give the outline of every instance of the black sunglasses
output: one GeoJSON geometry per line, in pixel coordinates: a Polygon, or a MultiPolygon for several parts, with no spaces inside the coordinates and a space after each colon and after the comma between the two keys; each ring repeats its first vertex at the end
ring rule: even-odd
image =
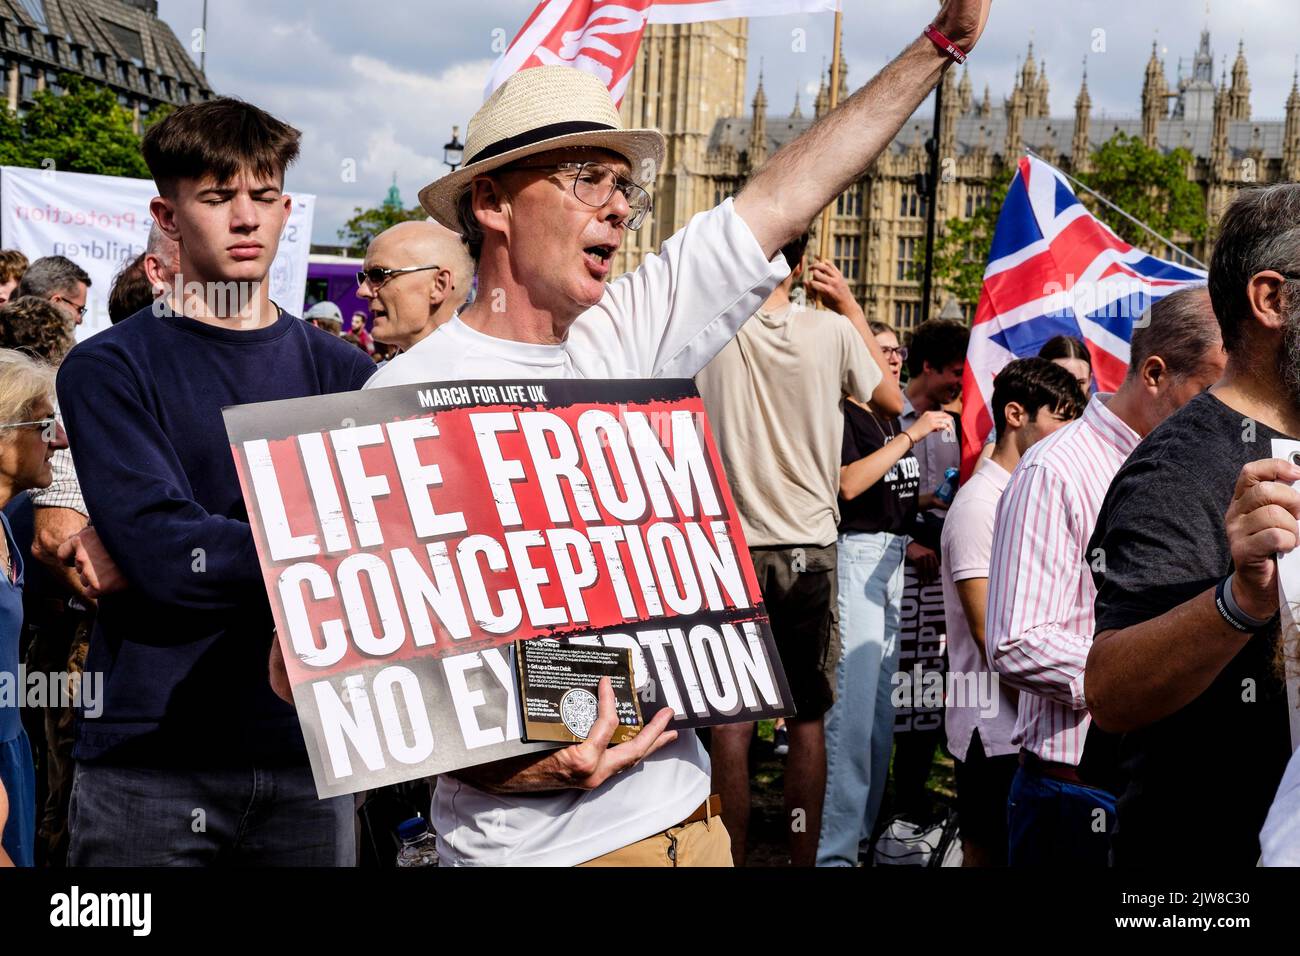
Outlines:
{"type": "Polygon", "coordinates": [[[394,275],[429,270],[440,269],[439,265],[426,265],[428,266],[409,267],[394,269],[375,266],[368,269],[356,271],[356,277],[359,288],[368,282],[372,289],[378,289],[394,275]]]}

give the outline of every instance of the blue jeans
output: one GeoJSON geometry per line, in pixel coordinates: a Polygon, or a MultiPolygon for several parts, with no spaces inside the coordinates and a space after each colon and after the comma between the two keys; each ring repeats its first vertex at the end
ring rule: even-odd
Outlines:
{"type": "Polygon", "coordinates": [[[71,794],[69,865],[84,867],[125,866],[355,866],[354,797],[350,795],[318,800],[309,766],[263,768],[190,770],[77,763],[71,794]]]}
{"type": "Polygon", "coordinates": [[[859,842],[871,836],[883,798],[893,737],[894,711],[890,696],[897,660],[906,537],[887,533],[872,534],[842,533],[838,541],[838,600],[841,652],[836,674],[836,699],[825,719],[827,781],[817,859],[817,866],[852,866],[857,863],[859,842]]]}
{"type": "Polygon", "coordinates": [[[1010,866],[1049,867],[1056,869],[1087,868],[1104,868],[1108,866],[1109,846],[1108,832],[1113,826],[1115,818],[1115,797],[1105,791],[1051,778],[1020,766],[1013,778],[1008,805],[1008,862],[1010,866]]]}

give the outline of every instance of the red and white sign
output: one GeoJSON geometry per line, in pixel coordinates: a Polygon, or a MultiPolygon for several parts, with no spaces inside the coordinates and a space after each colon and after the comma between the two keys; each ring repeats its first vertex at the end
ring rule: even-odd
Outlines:
{"type": "Polygon", "coordinates": [[[690,380],[463,382],[368,390],[228,408],[224,414],[294,698],[321,797],[354,792],[555,746],[522,742],[513,642],[538,638],[632,650],[633,683],[646,719],[666,705],[674,711],[673,727],[694,727],[788,715],[790,696],[738,518],[698,396],[690,380]]]}
{"type": "Polygon", "coordinates": [[[742,17],[829,12],[840,10],[840,0],[542,0],[492,69],[484,96],[490,96],[508,77],[521,70],[541,65],[567,65],[595,74],[607,85],[616,104],[621,103],[633,68],[642,33],[647,24],[679,24],[742,17]]]}

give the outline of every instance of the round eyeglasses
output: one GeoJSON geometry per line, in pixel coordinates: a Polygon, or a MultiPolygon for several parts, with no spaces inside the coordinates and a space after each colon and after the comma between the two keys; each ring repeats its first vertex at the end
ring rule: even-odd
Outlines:
{"type": "Polygon", "coordinates": [[[638,229],[653,209],[653,203],[649,194],[643,187],[620,175],[604,164],[590,161],[530,165],[526,164],[511,166],[507,170],[530,169],[543,169],[573,171],[572,188],[575,196],[586,205],[596,208],[602,208],[612,199],[616,191],[621,192],[628,203],[629,212],[624,224],[630,230],[638,229]]]}

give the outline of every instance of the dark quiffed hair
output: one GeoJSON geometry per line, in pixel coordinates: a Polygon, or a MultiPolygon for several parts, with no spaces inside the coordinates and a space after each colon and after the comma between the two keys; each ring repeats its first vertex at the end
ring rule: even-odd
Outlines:
{"type": "Polygon", "coordinates": [[[160,191],[170,193],[178,180],[211,177],[218,183],[228,183],[242,170],[247,169],[260,176],[282,181],[285,170],[298,158],[301,133],[257,107],[236,98],[222,97],[180,107],[150,128],[144,136],[142,147],[144,158],[160,191]]]}
{"type": "Polygon", "coordinates": [[[951,364],[965,359],[970,334],[968,327],[956,320],[942,319],[930,319],[919,326],[909,335],[907,364],[909,375],[916,376],[922,373],[925,364],[929,364],[932,369],[939,370],[951,364]]]}
{"type": "Polygon", "coordinates": [[[868,323],[870,331],[873,335],[884,334],[893,334],[897,339],[897,333],[893,326],[885,322],[873,320],[868,323]]]}
{"type": "Polygon", "coordinates": [[[55,365],[59,363],[75,343],[75,321],[65,310],[38,296],[25,296],[11,300],[0,309],[0,349],[20,350],[55,365]]]}
{"type": "Polygon", "coordinates": [[[1087,399],[1074,376],[1064,368],[1041,356],[1014,360],[1005,366],[993,381],[992,410],[997,439],[1001,438],[1006,428],[1005,407],[1010,402],[1015,402],[1022,406],[1032,420],[1042,408],[1068,419],[1078,419],[1087,403],[1087,399]]]}
{"type": "Polygon", "coordinates": [[[1085,361],[1091,369],[1092,361],[1090,353],[1085,343],[1076,337],[1065,335],[1057,335],[1046,342],[1038,352],[1038,357],[1049,360],[1064,360],[1073,359],[1085,361]]]}
{"type": "Polygon", "coordinates": [[[124,265],[115,278],[108,298],[108,312],[111,323],[115,325],[145,308],[151,306],[155,300],[154,291],[144,268],[145,252],[124,265]]]}
{"type": "Polygon", "coordinates": [[[1169,374],[1175,378],[1186,378],[1200,371],[1210,354],[1222,346],[1220,323],[1216,319],[1206,287],[1194,286],[1177,290],[1154,303],[1134,325],[1130,347],[1129,377],[1138,374],[1146,360],[1153,355],[1162,359],[1169,374]]]}
{"type": "Polygon", "coordinates": [[[20,251],[12,249],[0,249],[0,284],[21,279],[29,264],[27,257],[20,251]]]}

